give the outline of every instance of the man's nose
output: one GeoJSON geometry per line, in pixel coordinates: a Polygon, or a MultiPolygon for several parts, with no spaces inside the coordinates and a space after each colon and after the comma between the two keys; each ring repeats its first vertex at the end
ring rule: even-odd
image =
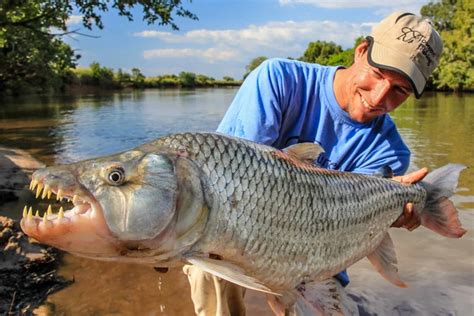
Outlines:
{"type": "Polygon", "coordinates": [[[390,90],[391,86],[390,82],[386,79],[382,79],[378,81],[376,85],[372,91],[372,101],[375,106],[383,106],[384,100],[387,96],[390,90]]]}

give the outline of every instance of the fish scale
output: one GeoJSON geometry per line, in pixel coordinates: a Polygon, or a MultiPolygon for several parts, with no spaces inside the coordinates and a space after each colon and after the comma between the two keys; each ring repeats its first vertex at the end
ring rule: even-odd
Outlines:
{"type": "Polygon", "coordinates": [[[186,133],[172,136],[159,140],[166,146],[186,151],[190,157],[204,172],[210,185],[208,194],[219,199],[218,209],[212,210],[204,238],[192,249],[216,253],[244,268],[273,289],[296,286],[295,280],[321,278],[335,274],[341,269],[364,256],[379,243],[385,232],[368,236],[367,231],[374,231],[378,227],[388,227],[400,215],[403,205],[409,200],[421,207],[426,193],[417,185],[408,187],[386,179],[353,175],[340,177],[340,173],[312,168],[301,168],[284,159],[275,157],[275,149],[241,140],[220,137],[214,134],[196,134],[186,133]],[[232,198],[235,191],[244,192],[236,204],[232,198]],[[206,249],[207,240],[213,240],[213,249],[206,249]],[[348,230],[356,231],[358,234],[347,234],[348,230]],[[271,260],[277,255],[282,260],[271,260]]]}

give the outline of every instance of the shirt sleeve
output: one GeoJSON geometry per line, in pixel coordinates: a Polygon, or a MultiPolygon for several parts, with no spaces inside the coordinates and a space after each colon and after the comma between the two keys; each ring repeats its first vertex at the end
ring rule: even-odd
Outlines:
{"type": "Polygon", "coordinates": [[[281,86],[283,82],[283,78],[277,60],[267,60],[250,73],[239,90],[221,122],[217,128],[217,132],[246,139],[260,143],[269,145],[273,145],[279,135],[282,118],[282,97],[281,86]]]}
{"type": "Polygon", "coordinates": [[[395,136],[387,139],[380,143],[374,144],[372,149],[367,152],[371,152],[363,158],[361,163],[354,168],[353,172],[367,174],[372,174],[381,168],[387,166],[391,168],[395,176],[397,176],[405,174],[409,166],[411,153],[397,132],[395,136]]]}

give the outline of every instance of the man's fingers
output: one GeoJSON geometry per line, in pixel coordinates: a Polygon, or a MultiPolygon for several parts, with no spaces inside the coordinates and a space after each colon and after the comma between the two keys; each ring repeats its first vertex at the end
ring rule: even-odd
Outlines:
{"type": "Polygon", "coordinates": [[[418,182],[422,180],[428,173],[428,169],[427,168],[423,168],[416,171],[410,173],[403,176],[394,177],[393,179],[402,183],[406,184],[410,184],[418,182]]]}

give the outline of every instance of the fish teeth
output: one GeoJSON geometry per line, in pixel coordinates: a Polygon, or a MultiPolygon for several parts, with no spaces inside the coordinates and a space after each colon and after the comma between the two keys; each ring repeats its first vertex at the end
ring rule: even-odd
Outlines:
{"type": "Polygon", "coordinates": [[[58,191],[56,195],[56,199],[59,201],[61,201],[61,200],[63,196],[62,194],[63,194],[62,190],[60,189],[58,189],[58,191]]]}
{"type": "Polygon", "coordinates": [[[42,183],[38,183],[36,194],[35,198],[36,197],[37,199],[40,195],[43,189],[43,185],[42,183]]]}
{"type": "Polygon", "coordinates": [[[60,220],[63,218],[64,218],[64,214],[63,207],[60,207],[59,212],[57,217],[59,221],[60,220]]]}
{"type": "Polygon", "coordinates": [[[36,210],[35,216],[37,217],[41,217],[40,216],[39,210],[36,210]]]}
{"type": "Polygon", "coordinates": [[[42,221],[45,225],[47,222],[47,213],[45,212],[42,219],[42,221]]]}
{"type": "Polygon", "coordinates": [[[27,211],[27,206],[25,205],[23,209],[23,218],[26,218],[27,217],[28,209],[27,211]]]}
{"type": "Polygon", "coordinates": [[[74,203],[78,202],[79,197],[77,196],[79,195],[74,194],[72,200],[73,204],[76,204],[74,203]]]}
{"type": "Polygon", "coordinates": [[[51,205],[49,205],[47,210],[45,214],[50,215],[52,215],[53,214],[51,205]]]}
{"type": "Polygon", "coordinates": [[[50,191],[50,187],[47,185],[45,185],[44,188],[43,193],[41,197],[43,199],[48,196],[48,195],[50,191]]]}
{"type": "Polygon", "coordinates": [[[34,179],[33,179],[30,184],[30,188],[33,192],[35,188],[38,183],[38,181],[34,179]]]}
{"type": "Polygon", "coordinates": [[[33,214],[32,207],[30,207],[28,212],[27,217],[28,220],[32,220],[33,218],[33,214]]]}

